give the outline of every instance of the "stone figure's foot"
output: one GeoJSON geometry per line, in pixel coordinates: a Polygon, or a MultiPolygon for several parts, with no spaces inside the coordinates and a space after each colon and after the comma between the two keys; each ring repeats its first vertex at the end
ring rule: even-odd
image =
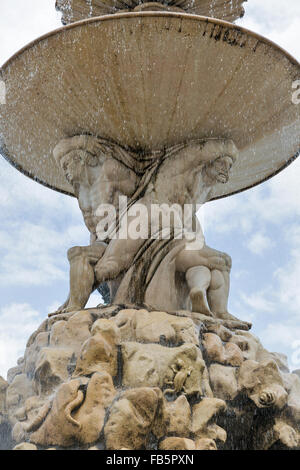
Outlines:
{"type": "Polygon", "coordinates": [[[215,313],[215,317],[218,319],[226,320],[237,321],[242,321],[228,312],[227,311],[225,312],[221,312],[215,313]]]}
{"type": "Polygon", "coordinates": [[[62,313],[68,313],[82,310],[85,307],[81,305],[70,304],[65,308],[63,309],[62,313]]]}
{"type": "Polygon", "coordinates": [[[49,319],[50,318],[57,315],[64,313],[64,308],[61,307],[54,312],[48,314],[49,319]]]}
{"type": "Polygon", "coordinates": [[[67,307],[68,307],[70,299],[70,294],[67,299],[56,311],[49,314],[48,315],[49,318],[59,314],[64,313],[64,309],[67,307]]]}
{"type": "Polygon", "coordinates": [[[250,330],[252,326],[252,323],[245,321],[239,319],[228,312],[226,311],[227,312],[222,312],[214,313],[215,318],[216,318],[225,322],[228,322],[228,326],[229,325],[236,329],[237,328],[243,330],[250,330]]]}
{"type": "Polygon", "coordinates": [[[206,295],[205,292],[197,288],[193,288],[190,292],[190,297],[192,304],[192,311],[194,312],[201,313],[207,316],[212,317],[214,316],[212,312],[211,312],[207,303],[206,295]]]}
{"type": "Polygon", "coordinates": [[[79,311],[83,309],[84,307],[77,305],[73,305],[71,304],[65,307],[66,308],[61,308],[59,309],[55,312],[48,314],[49,319],[50,318],[57,315],[67,313],[79,311]]]}

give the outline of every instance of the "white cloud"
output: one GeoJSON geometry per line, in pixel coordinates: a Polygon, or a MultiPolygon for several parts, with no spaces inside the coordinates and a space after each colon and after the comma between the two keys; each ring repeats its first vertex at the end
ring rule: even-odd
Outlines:
{"type": "Polygon", "coordinates": [[[282,172],[263,185],[259,186],[240,194],[216,201],[210,202],[201,208],[203,228],[205,234],[216,233],[234,233],[235,236],[243,234],[255,236],[257,232],[262,234],[259,240],[263,243],[263,237],[269,237],[263,231],[272,229],[272,240],[275,242],[277,237],[276,230],[289,233],[290,227],[300,216],[300,186],[299,182],[300,168],[300,156],[296,161],[282,172]]]}
{"type": "Polygon", "coordinates": [[[48,311],[46,312],[52,313],[56,312],[58,308],[62,305],[63,302],[57,300],[55,301],[54,301],[49,305],[48,306],[46,310],[48,311]]]}
{"type": "Polygon", "coordinates": [[[23,356],[26,344],[29,337],[37,328],[41,322],[40,314],[28,304],[14,303],[5,307],[0,310],[0,322],[1,326],[0,335],[0,374],[6,378],[6,373],[9,368],[16,366],[18,358],[23,356]]]}
{"type": "Polygon", "coordinates": [[[61,26],[60,21],[60,16],[55,10],[55,0],[1,0],[0,31],[0,64],[29,42],[51,30],[55,29],[61,26]]]}
{"type": "Polygon", "coordinates": [[[255,311],[251,313],[255,315],[256,316],[261,312],[266,312],[270,313],[274,312],[276,306],[273,302],[269,300],[270,297],[268,293],[262,292],[258,292],[253,294],[247,295],[243,293],[242,292],[240,296],[243,302],[252,309],[255,311]]]}
{"type": "Polygon", "coordinates": [[[300,55],[299,30],[300,4],[298,0],[250,0],[244,4],[246,14],[238,23],[271,39],[299,59],[300,55]]]}
{"type": "Polygon", "coordinates": [[[278,351],[278,349],[283,348],[289,352],[289,365],[292,370],[300,368],[300,325],[295,323],[288,324],[283,322],[276,322],[276,324],[270,324],[264,329],[262,333],[265,339],[264,344],[265,347],[272,351],[278,351]]]}
{"type": "Polygon", "coordinates": [[[47,285],[53,281],[66,279],[68,271],[67,249],[74,245],[86,245],[89,241],[89,234],[83,222],[82,216],[75,198],[71,198],[50,190],[30,180],[2,161],[0,165],[0,205],[1,215],[0,238],[0,282],[3,286],[14,285],[47,285]]]}
{"type": "Polygon", "coordinates": [[[255,233],[246,244],[248,248],[252,253],[260,255],[265,254],[267,253],[265,252],[274,246],[274,245],[273,241],[267,236],[262,233],[255,233]]]}
{"type": "Polygon", "coordinates": [[[274,276],[277,281],[279,286],[278,288],[277,295],[279,300],[282,305],[283,309],[287,310],[295,314],[300,322],[300,290],[299,286],[300,274],[300,255],[299,251],[300,247],[300,243],[297,249],[292,249],[289,261],[286,265],[281,267],[277,269],[274,276]]]}
{"type": "Polygon", "coordinates": [[[1,247],[0,272],[0,281],[2,285],[46,285],[53,281],[66,279],[68,274],[68,263],[66,255],[67,250],[75,239],[80,240],[85,233],[83,225],[73,227],[68,225],[63,229],[19,221],[21,222],[12,222],[0,232],[1,247]]]}

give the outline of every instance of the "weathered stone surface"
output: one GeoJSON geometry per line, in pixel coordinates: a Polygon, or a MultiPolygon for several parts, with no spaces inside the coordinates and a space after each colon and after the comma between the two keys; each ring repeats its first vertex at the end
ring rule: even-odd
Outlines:
{"type": "Polygon", "coordinates": [[[92,336],[84,343],[80,352],[75,371],[73,375],[74,377],[82,375],[89,375],[95,372],[107,372],[112,376],[116,376],[118,368],[117,361],[117,345],[119,344],[120,338],[119,330],[112,320],[104,319],[99,319],[94,324],[91,331],[92,336]]]}
{"type": "Polygon", "coordinates": [[[8,383],[12,383],[12,382],[16,376],[22,374],[24,371],[22,365],[19,365],[15,367],[8,370],[7,375],[7,379],[8,383]]]}
{"type": "Polygon", "coordinates": [[[141,344],[133,342],[126,342],[122,344],[123,366],[123,382],[125,386],[136,387],[142,386],[159,387],[164,388],[165,392],[176,393],[184,392],[187,396],[197,393],[201,393],[201,383],[203,371],[205,366],[200,351],[192,344],[185,344],[179,347],[169,348],[154,344],[141,344]]]}
{"type": "Polygon", "coordinates": [[[279,370],[282,372],[289,373],[288,358],[285,354],[283,354],[272,352],[273,353],[269,353],[272,359],[275,361],[278,366],[279,370]]]}
{"type": "Polygon", "coordinates": [[[26,450],[28,451],[39,450],[36,448],[38,447],[33,444],[27,442],[23,442],[15,446],[13,450],[26,451],[26,450]]]}
{"type": "Polygon", "coordinates": [[[121,310],[115,318],[116,323],[120,329],[122,341],[137,341],[145,343],[158,343],[162,341],[168,343],[175,344],[188,343],[199,344],[198,333],[194,323],[191,318],[182,317],[168,314],[164,312],[159,312],[153,311],[128,309],[126,310],[121,310]]]}
{"type": "Polygon", "coordinates": [[[300,442],[299,443],[300,434],[295,431],[295,429],[280,420],[276,420],[276,423],[274,427],[274,433],[275,441],[274,443],[279,441],[282,444],[287,448],[289,449],[293,449],[297,448],[300,442]]]}
{"type": "Polygon", "coordinates": [[[67,380],[69,375],[68,370],[68,363],[69,365],[73,352],[69,349],[61,349],[43,348],[40,352],[36,365],[34,377],[34,382],[36,391],[41,394],[49,394],[60,384],[67,380]]]}
{"type": "Polygon", "coordinates": [[[81,311],[71,315],[68,321],[63,321],[55,322],[52,328],[50,338],[50,346],[69,348],[77,355],[82,347],[82,343],[87,340],[90,336],[90,331],[93,324],[93,318],[91,313],[87,310],[88,311],[81,311]]]}
{"type": "Polygon", "coordinates": [[[290,412],[297,423],[300,419],[300,378],[295,374],[283,374],[282,376],[285,390],[287,391],[288,395],[288,401],[287,401],[290,412]]]}
{"type": "Polygon", "coordinates": [[[259,353],[263,351],[263,348],[259,340],[255,336],[250,333],[246,331],[238,331],[232,337],[229,341],[237,345],[242,350],[244,359],[246,360],[249,359],[256,360],[259,353]]]}
{"type": "Polygon", "coordinates": [[[177,437],[170,437],[165,439],[160,443],[159,449],[164,450],[195,450],[195,442],[189,439],[177,437]]]}
{"type": "Polygon", "coordinates": [[[36,343],[36,337],[41,333],[47,332],[48,328],[48,319],[44,320],[37,330],[31,335],[26,345],[26,348],[29,348],[35,341],[36,343]]]}
{"type": "Polygon", "coordinates": [[[223,364],[234,366],[240,366],[243,361],[243,355],[241,350],[236,344],[232,343],[226,343],[224,347],[220,337],[215,334],[211,333],[205,333],[204,336],[203,344],[205,348],[207,356],[209,361],[217,362],[223,364]]]}
{"type": "Polygon", "coordinates": [[[254,401],[255,405],[259,408],[274,407],[281,409],[287,404],[288,395],[284,387],[283,380],[279,372],[278,366],[274,361],[264,362],[260,364],[256,361],[248,360],[243,363],[239,371],[238,383],[241,391],[246,393],[250,399],[254,401]]]}
{"type": "Polygon", "coordinates": [[[6,405],[10,419],[11,423],[14,424],[16,420],[15,415],[16,410],[24,403],[26,399],[34,395],[33,384],[27,377],[25,374],[20,374],[15,377],[13,381],[9,386],[6,391],[6,405]]]}
{"type": "Polygon", "coordinates": [[[24,363],[24,373],[32,377],[36,369],[36,365],[40,355],[40,351],[44,348],[48,347],[49,343],[49,332],[40,332],[35,338],[34,342],[30,342],[30,346],[27,346],[24,357],[25,362],[24,363]]]}
{"type": "Polygon", "coordinates": [[[58,448],[123,449],[209,450],[238,448],[253,449],[298,449],[300,444],[299,430],[300,416],[300,380],[297,375],[287,373],[282,356],[267,352],[255,337],[244,330],[228,329],[220,322],[191,324],[192,320],[187,312],[172,314],[112,306],[90,310],[80,318],[80,312],[54,316],[32,337],[23,359],[17,365],[28,372],[15,375],[11,385],[0,378],[0,424],[13,426],[12,438],[21,448],[26,444],[52,449],[58,448]],[[161,329],[155,330],[152,312],[161,329]],[[69,331],[68,322],[73,322],[74,331],[69,331]],[[75,339],[73,349],[71,335],[75,339]]]}
{"type": "Polygon", "coordinates": [[[71,381],[60,386],[54,399],[50,412],[38,430],[31,435],[31,441],[44,446],[51,445],[59,445],[64,447],[71,446],[77,443],[86,444],[90,444],[97,441],[104,424],[105,410],[111,403],[115,395],[115,391],[110,374],[105,373],[95,373],[90,380],[83,378],[74,379],[71,381]],[[85,393],[82,387],[87,385],[85,393]],[[60,430],[59,434],[56,429],[60,430]]]}
{"type": "Polygon", "coordinates": [[[198,450],[208,450],[210,451],[217,450],[217,447],[215,441],[211,439],[205,438],[200,438],[202,439],[198,439],[195,443],[195,449],[198,450]]]}
{"type": "Polygon", "coordinates": [[[135,389],[129,390],[123,393],[119,399],[113,405],[110,412],[109,418],[105,426],[104,432],[105,436],[107,449],[114,450],[125,448],[129,450],[139,449],[145,447],[150,433],[153,426],[155,417],[162,400],[162,394],[159,388],[154,389],[142,387],[135,389]]]}
{"type": "Polygon", "coordinates": [[[220,340],[224,342],[230,341],[231,338],[235,337],[231,331],[227,328],[220,324],[216,323],[213,323],[209,324],[209,322],[206,326],[206,330],[211,333],[214,333],[219,336],[220,340]]]}
{"type": "Polygon", "coordinates": [[[226,433],[223,429],[216,425],[213,421],[217,416],[219,412],[225,411],[226,407],[226,403],[222,400],[213,398],[203,398],[201,402],[195,405],[194,406],[192,412],[193,412],[192,425],[191,429],[193,434],[196,439],[202,439],[206,438],[214,440],[214,441],[219,440],[225,443],[226,439],[226,433]]]}
{"type": "Polygon", "coordinates": [[[217,364],[212,364],[209,369],[209,373],[212,389],[215,397],[219,398],[223,400],[233,400],[236,396],[238,392],[238,385],[236,375],[236,369],[229,366],[225,366],[217,364]]]}
{"type": "Polygon", "coordinates": [[[184,395],[180,395],[175,401],[166,403],[166,410],[169,422],[167,428],[167,434],[169,435],[181,437],[189,437],[191,430],[191,409],[188,401],[184,395]]]}
{"type": "Polygon", "coordinates": [[[6,410],[6,391],[9,385],[8,382],[3,379],[4,378],[0,376],[0,416],[3,415],[6,410]]]}

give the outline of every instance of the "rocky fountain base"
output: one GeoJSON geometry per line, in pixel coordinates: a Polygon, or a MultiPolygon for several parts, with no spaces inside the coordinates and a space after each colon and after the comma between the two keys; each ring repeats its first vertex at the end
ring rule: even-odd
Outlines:
{"type": "Polygon", "coordinates": [[[114,305],[72,313],[56,315],[46,320],[30,338],[24,356],[8,374],[8,383],[0,379],[0,424],[4,448],[27,449],[91,449],[128,450],[146,449],[185,450],[246,449],[300,449],[300,379],[296,374],[290,374],[282,356],[265,350],[258,339],[247,331],[247,323],[217,320],[187,311],[168,313],[114,305]]]}

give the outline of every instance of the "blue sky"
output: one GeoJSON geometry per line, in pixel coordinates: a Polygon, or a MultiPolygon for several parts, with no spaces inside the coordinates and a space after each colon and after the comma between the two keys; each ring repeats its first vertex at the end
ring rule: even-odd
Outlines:
{"type": "MultiPolygon", "coordinates": [[[[255,323],[252,332],[260,338],[267,349],[288,354],[291,369],[300,368],[300,183],[300,157],[294,164],[268,182],[244,193],[222,200],[207,204],[203,214],[206,239],[209,245],[229,253],[233,259],[233,264],[230,299],[230,311],[235,315],[255,323]]],[[[70,246],[88,244],[89,237],[84,225],[76,200],[42,187],[16,171],[4,159],[0,160],[0,375],[6,376],[7,369],[15,365],[18,357],[22,356],[28,337],[47,315],[65,299],[68,289],[68,267],[66,252],[70,246]]],[[[34,38],[60,26],[60,16],[54,9],[55,0],[2,0],[0,7],[0,64],[15,52],[34,38]]],[[[248,0],[245,17],[238,23],[277,42],[300,61],[300,0],[248,0]]],[[[102,298],[94,293],[88,305],[95,306],[102,298]]]]}

